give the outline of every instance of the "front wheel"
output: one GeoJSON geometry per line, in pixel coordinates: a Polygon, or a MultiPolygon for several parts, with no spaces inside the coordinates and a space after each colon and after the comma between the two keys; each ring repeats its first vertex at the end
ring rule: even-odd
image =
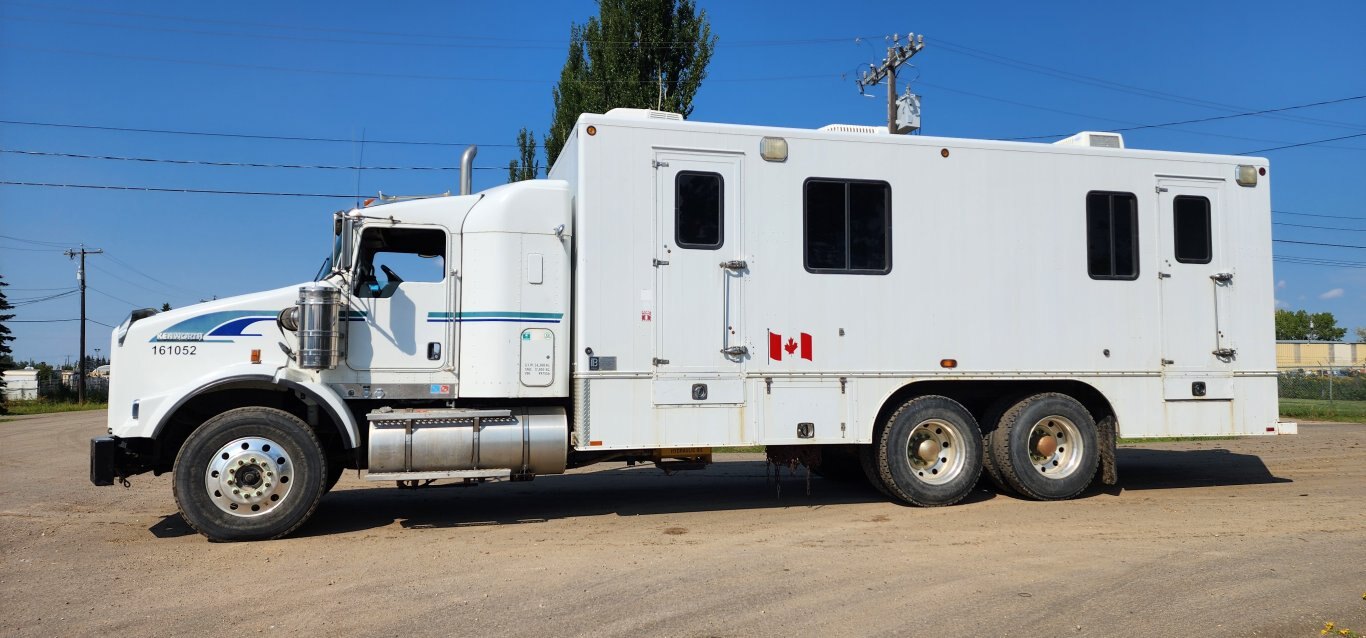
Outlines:
{"type": "Polygon", "coordinates": [[[327,466],[320,442],[307,424],[288,412],[262,407],[243,407],[214,416],[189,436],[176,458],[173,486],[176,502],[186,522],[209,539],[217,541],[244,541],[273,539],[293,532],[311,516],[324,492],[327,466]]]}
{"type": "Polygon", "coordinates": [[[979,427],[970,412],[954,400],[941,396],[925,396],[908,400],[890,417],[872,451],[873,466],[884,488],[899,500],[919,506],[941,506],[956,503],[970,493],[982,471],[982,438],[979,427]]]}

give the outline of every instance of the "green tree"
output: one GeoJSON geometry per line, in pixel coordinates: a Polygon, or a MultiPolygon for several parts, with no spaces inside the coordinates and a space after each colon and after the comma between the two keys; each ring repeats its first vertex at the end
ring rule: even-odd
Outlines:
{"type": "MultiPolygon", "coordinates": [[[[10,329],[3,323],[13,319],[14,314],[5,312],[13,308],[7,300],[4,289],[9,284],[3,280],[3,275],[0,275],[0,372],[13,368],[12,350],[8,344],[14,340],[10,329]]],[[[8,414],[4,392],[6,385],[3,375],[0,375],[0,414],[8,414]]]]}
{"type": "Polygon", "coordinates": [[[164,312],[171,310],[172,308],[170,304],[166,302],[164,302],[161,307],[161,311],[164,312]]]}
{"type": "Polygon", "coordinates": [[[692,101],[704,78],[717,39],[712,35],[705,10],[698,10],[692,0],[598,0],[598,14],[583,25],[572,25],[568,54],[559,80],[552,93],[554,104],[551,127],[544,139],[547,165],[553,165],[581,113],[603,113],[612,108],[648,108],[690,115],[693,109],[692,101]]]}
{"type": "Polygon", "coordinates": [[[510,160],[508,167],[508,182],[514,182],[535,179],[540,171],[540,165],[536,157],[537,145],[534,135],[527,128],[523,128],[519,131],[516,142],[519,154],[519,159],[510,160]]]}
{"type": "Polygon", "coordinates": [[[1366,327],[1357,327],[1355,330],[1355,338],[1356,342],[1361,343],[1366,342],[1366,327]]]}
{"type": "Polygon", "coordinates": [[[1335,316],[1330,312],[1310,313],[1304,310],[1291,311],[1278,308],[1275,312],[1275,331],[1277,340],[1294,340],[1339,341],[1346,335],[1346,328],[1338,327],[1335,316]]]}

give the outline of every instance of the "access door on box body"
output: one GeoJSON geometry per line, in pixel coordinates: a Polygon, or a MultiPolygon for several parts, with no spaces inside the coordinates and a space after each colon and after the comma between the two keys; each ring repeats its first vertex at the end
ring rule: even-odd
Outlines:
{"type": "Polygon", "coordinates": [[[749,265],[745,260],[742,240],[741,155],[661,150],[655,153],[656,200],[655,303],[643,305],[642,318],[654,326],[653,402],[661,406],[699,406],[736,405],[744,403],[742,372],[750,356],[741,331],[741,302],[749,265]]]}

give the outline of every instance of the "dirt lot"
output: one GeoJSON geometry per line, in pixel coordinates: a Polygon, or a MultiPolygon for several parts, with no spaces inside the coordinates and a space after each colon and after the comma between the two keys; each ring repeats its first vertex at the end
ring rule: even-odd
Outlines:
{"type": "Polygon", "coordinates": [[[727,455],[706,471],[666,476],[652,467],[599,466],[526,484],[403,491],[346,477],[296,537],[263,544],[211,544],[189,530],[175,512],[168,476],[135,478],[131,489],[88,484],[88,438],[103,432],[103,412],[19,418],[0,427],[0,635],[479,635],[630,635],[669,636],[832,635],[1317,636],[1324,620],[1361,631],[1366,622],[1366,425],[1305,425],[1294,437],[1128,446],[1120,452],[1121,489],[1094,489],[1079,501],[1031,503],[980,489],[963,505],[918,510],[887,503],[868,488],[812,478],[808,497],[802,475],[770,483],[758,455],[727,455]]]}

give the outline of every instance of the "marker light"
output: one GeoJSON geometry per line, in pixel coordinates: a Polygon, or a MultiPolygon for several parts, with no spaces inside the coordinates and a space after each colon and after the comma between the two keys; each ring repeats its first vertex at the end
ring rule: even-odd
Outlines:
{"type": "Polygon", "coordinates": [[[261,364],[261,349],[252,349],[250,353],[250,362],[253,364],[261,364]]]}
{"type": "Polygon", "coordinates": [[[762,158],[767,161],[776,162],[785,162],[788,156],[788,144],[784,138],[774,137],[763,137],[761,140],[760,150],[762,158]]]}
{"type": "Polygon", "coordinates": [[[595,136],[597,131],[596,126],[590,125],[586,127],[586,131],[589,136],[595,136]]]}
{"type": "Polygon", "coordinates": [[[1240,186],[1251,187],[1256,186],[1258,182],[1258,172],[1257,167],[1250,165],[1238,165],[1236,175],[1236,181],[1240,186]]]}
{"type": "Polygon", "coordinates": [[[956,359],[942,359],[940,362],[941,368],[952,369],[957,367],[957,363],[956,359]]]}

